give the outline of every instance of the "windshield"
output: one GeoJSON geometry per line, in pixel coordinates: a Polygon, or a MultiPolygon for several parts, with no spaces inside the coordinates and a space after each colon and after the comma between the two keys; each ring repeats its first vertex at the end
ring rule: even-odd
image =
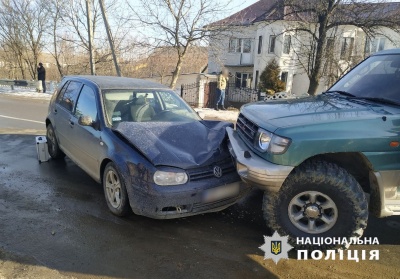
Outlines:
{"type": "Polygon", "coordinates": [[[392,55],[379,55],[370,57],[356,67],[329,89],[329,91],[334,91],[345,92],[359,98],[366,98],[386,100],[400,104],[400,54],[392,55]]]}
{"type": "Polygon", "coordinates": [[[182,100],[177,94],[170,90],[148,89],[126,89],[116,90],[102,90],[106,119],[109,125],[114,126],[121,122],[184,122],[201,120],[195,111],[182,100]]]}

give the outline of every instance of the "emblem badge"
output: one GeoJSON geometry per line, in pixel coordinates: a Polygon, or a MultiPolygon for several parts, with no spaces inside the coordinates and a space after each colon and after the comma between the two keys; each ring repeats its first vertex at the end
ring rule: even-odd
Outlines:
{"type": "Polygon", "coordinates": [[[271,240],[271,253],[275,255],[277,255],[281,253],[281,241],[275,241],[271,240]]]}
{"type": "Polygon", "coordinates": [[[222,171],[221,167],[217,166],[215,166],[213,170],[214,176],[218,178],[220,178],[222,175],[222,171]]]}

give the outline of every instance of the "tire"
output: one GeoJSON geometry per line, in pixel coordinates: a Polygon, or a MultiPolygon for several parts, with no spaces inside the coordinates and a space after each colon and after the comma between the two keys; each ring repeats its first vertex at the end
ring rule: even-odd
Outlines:
{"type": "Polygon", "coordinates": [[[115,163],[109,162],[106,167],[103,174],[103,179],[102,181],[104,193],[108,208],[114,215],[119,216],[128,216],[131,212],[128,195],[126,189],[125,183],[114,164],[115,163]]]}
{"type": "Polygon", "coordinates": [[[289,235],[289,243],[297,249],[307,250],[311,251],[316,249],[324,251],[328,250],[347,249],[348,246],[340,244],[326,244],[318,245],[306,243],[297,244],[296,237],[309,237],[312,242],[313,238],[336,237],[344,238],[361,237],[368,221],[368,204],[364,193],[358,182],[344,169],[335,164],[322,161],[310,161],[296,168],[288,177],[278,192],[273,194],[267,192],[264,194],[263,207],[264,216],[268,227],[284,236],[289,235]]]}
{"type": "Polygon", "coordinates": [[[48,151],[50,155],[53,159],[61,159],[65,157],[65,156],[64,152],[60,149],[58,144],[54,129],[51,123],[47,127],[47,131],[46,135],[48,146],[48,151]]]}

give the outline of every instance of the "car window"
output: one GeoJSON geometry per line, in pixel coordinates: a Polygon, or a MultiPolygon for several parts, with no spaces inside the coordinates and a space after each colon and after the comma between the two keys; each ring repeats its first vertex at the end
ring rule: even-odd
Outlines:
{"type": "Polygon", "coordinates": [[[95,94],[93,90],[89,87],[85,85],[84,85],[79,96],[76,107],[75,111],[75,115],[78,119],[81,116],[89,116],[94,121],[96,121],[97,117],[97,108],[95,94]]]}
{"type": "Polygon", "coordinates": [[[79,92],[80,89],[82,84],[79,82],[74,81],[70,81],[62,95],[60,93],[60,97],[59,104],[68,110],[72,112],[75,106],[77,98],[78,98],[79,92]]]}
{"type": "Polygon", "coordinates": [[[57,97],[57,102],[59,103],[61,101],[64,94],[69,84],[69,81],[67,81],[67,83],[66,81],[60,91],[60,92],[57,97]]]}
{"type": "Polygon", "coordinates": [[[121,122],[172,122],[193,121],[200,120],[196,112],[177,95],[177,94],[170,90],[136,89],[123,89],[119,90],[115,89],[113,90],[103,90],[103,96],[105,113],[108,124],[114,126],[121,122]]]}
{"type": "Polygon", "coordinates": [[[376,98],[383,99],[394,102],[400,103],[400,55],[375,55],[377,56],[372,56],[365,60],[347,74],[329,89],[329,91],[344,91],[360,98],[376,98]]]}

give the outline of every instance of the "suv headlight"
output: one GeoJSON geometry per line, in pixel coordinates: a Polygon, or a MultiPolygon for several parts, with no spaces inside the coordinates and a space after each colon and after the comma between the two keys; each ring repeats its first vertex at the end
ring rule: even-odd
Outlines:
{"type": "Polygon", "coordinates": [[[274,154],[280,154],[285,153],[290,144],[291,140],[287,138],[281,137],[270,132],[260,129],[259,130],[257,136],[255,146],[256,144],[256,148],[263,152],[267,152],[274,154]]]}
{"type": "Polygon", "coordinates": [[[157,185],[164,186],[168,186],[185,184],[188,180],[188,175],[184,172],[175,172],[159,171],[159,170],[155,172],[154,177],[154,181],[157,185]]]}

